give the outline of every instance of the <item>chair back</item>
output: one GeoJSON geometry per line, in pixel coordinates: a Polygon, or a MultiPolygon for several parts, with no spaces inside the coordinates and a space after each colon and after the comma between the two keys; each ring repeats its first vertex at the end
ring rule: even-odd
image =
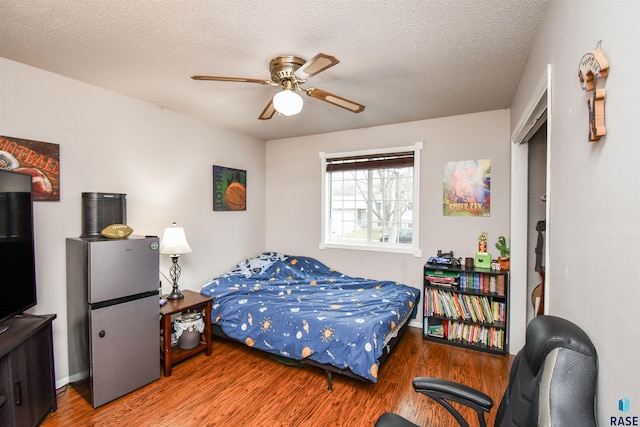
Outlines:
{"type": "Polygon", "coordinates": [[[533,319],[527,327],[525,347],[515,357],[511,370],[509,384],[498,409],[495,426],[499,427],[516,426],[578,426],[585,427],[596,426],[596,391],[598,362],[596,350],[586,333],[573,323],[555,316],[543,315],[533,319]]]}

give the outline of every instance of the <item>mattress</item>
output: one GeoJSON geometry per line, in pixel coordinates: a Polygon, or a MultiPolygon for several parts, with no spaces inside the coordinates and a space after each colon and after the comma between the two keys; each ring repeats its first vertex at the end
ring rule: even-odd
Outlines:
{"type": "Polygon", "coordinates": [[[226,335],[249,346],[294,360],[311,360],[320,364],[328,364],[347,371],[376,383],[383,349],[398,332],[414,310],[420,294],[419,290],[401,283],[353,277],[335,271],[314,258],[269,252],[243,261],[228,273],[212,279],[202,287],[201,293],[213,297],[212,323],[220,327],[226,335]]]}

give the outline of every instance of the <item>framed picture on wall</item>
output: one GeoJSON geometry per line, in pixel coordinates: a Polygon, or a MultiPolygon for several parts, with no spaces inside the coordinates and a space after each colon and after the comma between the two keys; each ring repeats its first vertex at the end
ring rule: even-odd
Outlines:
{"type": "Polygon", "coordinates": [[[489,158],[479,160],[452,161],[445,164],[443,182],[443,216],[490,216],[491,174],[491,163],[489,158]]]}
{"type": "Polygon", "coordinates": [[[32,193],[34,201],[60,201],[60,158],[59,154],[60,148],[59,144],[17,138],[5,136],[0,136],[0,169],[6,169],[30,175],[32,176],[32,193]]]}
{"type": "Polygon", "coordinates": [[[246,211],[246,176],[247,172],[243,170],[213,165],[213,211],[246,211]]]}

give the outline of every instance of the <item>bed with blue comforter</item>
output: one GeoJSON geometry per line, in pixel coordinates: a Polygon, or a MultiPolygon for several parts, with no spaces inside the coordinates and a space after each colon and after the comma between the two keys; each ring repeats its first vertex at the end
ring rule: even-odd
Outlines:
{"type": "Polygon", "coordinates": [[[230,272],[213,279],[201,288],[201,293],[213,297],[212,324],[218,326],[226,336],[252,347],[289,359],[315,362],[319,365],[336,367],[338,372],[348,371],[358,377],[376,382],[381,358],[391,339],[397,336],[401,326],[408,322],[420,293],[416,288],[390,281],[381,281],[351,277],[334,270],[315,259],[301,256],[290,256],[278,253],[264,253],[239,264],[230,272]]]}

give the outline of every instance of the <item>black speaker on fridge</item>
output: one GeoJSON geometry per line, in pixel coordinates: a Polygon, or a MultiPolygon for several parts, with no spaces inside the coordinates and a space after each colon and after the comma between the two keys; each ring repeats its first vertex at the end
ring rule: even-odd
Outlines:
{"type": "Polygon", "coordinates": [[[126,224],[126,194],[116,193],[104,193],[88,192],[82,194],[82,233],[80,237],[84,238],[100,236],[103,229],[112,224],[126,224]]]}

